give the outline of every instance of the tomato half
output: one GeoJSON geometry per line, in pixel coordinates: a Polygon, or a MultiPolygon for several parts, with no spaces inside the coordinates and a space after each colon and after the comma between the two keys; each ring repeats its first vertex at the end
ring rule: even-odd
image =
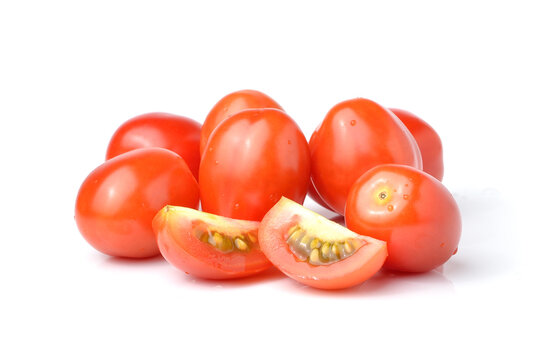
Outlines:
{"type": "Polygon", "coordinates": [[[162,254],[167,261],[176,267],[189,274],[199,277],[211,279],[225,279],[242,277],[252,275],[271,267],[270,263],[261,251],[258,244],[258,230],[259,222],[231,219],[206,213],[183,207],[166,206],[156,216],[153,221],[153,228],[158,240],[158,245],[162,254]]]}
{"type": "Polygon", "coordinates": [[[340,225],[321,216],[286,198],[282,198],[265,216],[259,227],[259,241],[261,248],[266,256],[277,268],[288,276],[299,282],[313,287],[325,289],[340,289],[356,285],[366,280],[375,274],[382,266],[387,254],[386,242],[357,234],[340,225]]]}
{"type": "Polygon", "coordinates": [[[303,204],[309,184],[310,162],[307,141],[296,123],[284,112],[274,109],[256,109],[239,112],[220,124],[211,135],[200,164],[200,188],[202,208],[208,212],[237,219],[252,220],[261,220],[265,213],[283,196],[303,204]]]}
{"type": "Polygon", "coordinates": [[[415,139],[420,150],[423,162],[423,170],[436,178],[440,181],[442,181],[444,171],[442,143],[440,138],[436,131],[426,122],[417,116],[407,111],[399,109],[390,109],[406,126],[415,139]]]}
{"type": "Polygon", "coordinates": [[[114,133],[109,143],[107,150],[106,159],[110,159],[125,152],[139,148],[154,147],[160,147],[173,151],[182,157],[197,180],[200,157],[199,148],[201,125],[193,120],[185,117],[166,113],[149,113],[132,118],[121,125],[114,133]]]}
{"type": "Polygon", "coordinates": [[[159,253],[155,237],[151,226],[154,215],[165,205],[172,204],[197,208],[199,203],[199,192],[198,185],[184,160],[178,155],[168,150],[159,148],[146,148],[131,151],[110,159],[90,173],[81,186],[76,200],[75,213],[75,220],[82,235],[94,248],[108,255],[115,256],[139,258],[153,256],[159,253]]]}
{"type": "Polygon", "coordinates": [[[440,181],[426,173],[408,166],[394,165],[381,165],[370,170],[358,179],[351,189],[347,200],[345,217],[348,228],[361,234],[374,237],[387,241],[389,256],[385,264],[388,269],[413,272],[429,271],[443,264],[455,253],[461,235],[461,219],[459,209],[453,197],[440,181]]]}
{"type": "Polygon", "coordinates": [[[367,170],[379,164],[392,163],[409,165],[422,168],[422,159],[414,138],[396,116],[378,104],[370,100],[359,98],[342,102],[334,106],[328,113],[322,123],[313,134],[309,143],[311,155],[312,169],[312,180],[320,196],[328,206],[339,214],[343,214],[348,192],[353,182],[367,170]]]}
{"type": "Polygon", "coordinates": [[[207,116],[202,127],[201,131],[200,154],[202,154],[206,146],[209,136],[220,123],[234,114],[243,110],[249,109],[272,108],[283,110],[278,103],[264,93],[254,90],[240,90],[227,95],[217,102],[207,116]]]}

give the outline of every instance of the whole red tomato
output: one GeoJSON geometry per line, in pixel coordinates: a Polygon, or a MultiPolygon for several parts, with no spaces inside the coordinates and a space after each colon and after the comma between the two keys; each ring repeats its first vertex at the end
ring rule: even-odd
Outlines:
{"type": "Polygon", "coordinates": [[[426,173],[408,166],[394,165],[382,165],[369,170],[356,181],[350,190],[346,206],[346,225],[352,231],[386,241],[389,255],[385,263],[385,267],[396,270],[414,272],[420,272],[432,270],[447,261],[456,251],[461,232],[461,219],[459,209],[453,197],[440,181],[426,173]]]}
{"type": "Polygon", "coordinates": [[[440,181],[442,181],[444,169],[443,164],[443,158],[442,143],[440,138],[436,131],[425,121],[413,114],[407,111],[399,109],[390,109],[406,126],[414,137],[420,150],[423,162],[423,170],[432,175],[440,181]]]}
{"type": "Polygon", "coordinates": [[[210,137],[200,163],[200,188],[202,208],[204,211],[237,219],[260,221],[266,212],[283,196],[302,204],[305,198],[309,183],[310,167],[309,150],[305,137],[295,122],[285,112],[275,109],[243,110],[227,119],[216,128],[210,137]]]}
{"type": "Polygon", "coordinates": [[[234,114],[243,110],[248,109],[273,108],[282,110],[281,106],[275,101],[264,93],[254,90],[240,90],[227,95],[217,102],[207,116],[201,130],[200,153],[202,155],[209,137],[212,132],[220,123],[234,114]]]}
{"type": "Polygon", "coordinates": [[[364,172],[377,165],[389,163],[403,164],[422,168],[422,162],[420,152],[413,137],[397,117],[388,110],[373,101],[361,98],[340,102],[330,110],[321,124],[312,135],[309,145],[311,154],[312,172],[312,181],[319,195],[330,208],[340,214],[344,214],[344,209],[348,192],[351,186],[364,172]]]}
{"type": "Polygon", "coordinates": [[[197,180],[200,157],[199,148],[201,125],[193,120],[185,117],[166,113],[148,113],[133,118],[125,122],[116,130],[111,139],[107,149],[106,159],[110,159],[125,152],[139,148],[154,147],[160,147],[173,151],[182,157],[197,180]]]}
{"type": "Polygon", "coordinates": [[[159,253],[155,236],[152,230],[152,219],[161,208],[168,204],[197,208],[199,201],[199,192],[198,185],[184,160],[178,155],[168,150],[159,148],[146,148],[131,151],[110,159],[90,173],[81,186],[76,200],[75,213],[75,220],[82,235],[94,248],[108,255],[115,256],[139,258],[153,256],[159,253]]]}

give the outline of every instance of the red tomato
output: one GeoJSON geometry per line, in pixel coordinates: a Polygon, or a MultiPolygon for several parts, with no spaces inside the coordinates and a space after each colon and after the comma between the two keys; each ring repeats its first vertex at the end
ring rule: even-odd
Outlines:
{"type": "Polygon", "coordinates": [[[443,164],[443,156],[441,139],[435,130],[430,125],[420,118],[413,114],[407,111],[398,109],[390,109],[406,126],[414,137],[420,150],[423,162],[423,170],[432,175],[440,181],[442,181],[444,169],[443,164]]]}
{"type": "Polygon", "coordinates": [[[356,285],[366,280],[376,273],[382,266],[387,255],[386,243],[382,241],[368,237],[359,235],[338,224],[323,217],[286,198],[282,198],[265,216],[259,227],[259,242],[262,250],[267,257],[277,268],[288,276],[299,282],[313,287],[325,289],[340,289],[356,285]]]}
{"type": "Polygon", "coordinates": [[[258,230],[259,222],[231,219],[182,207],[166,206],[156,216],[153,221],[153,228],[158,240],[160,251],[167,261],[179,269],[194,276],[211,279],[225,279],[242,277],[252,275],[271,267],[270,263],[261,251],[258,244],[258,230]]]}
{"type": "Polygon", "coordinates": [[[82,236],[95,248],[107,255],[138,258],[153,256],[159,253],[155,237],[152,231],[152,219],[159,209],[168,204],[173,204],[197,208],[199,201],[199,191],[197,183],[183,159],[172,151],[159,148],[145,148],[131,151],[110,159],[90,173],[81,186],[76,200],[75,219],[82,236]]]}
{"type": "Polygon", "coordinates": [[[196,179],[198,178],[198,170],[200,158],[199,148],[201,125],[198,123],[186,117],[164,113],[149,113],[132,118],[120,126],[113,135],[107,149],[106,159],[110,159],[125,152],[139,148],[154,147],[160,147],[173,151],[182,157],[189,167],[196,179]]]}
{"type": "Polygon", "coordinates": [[[267,95],[258,91],[252,90],[243,90],[231,93],[225,96],[220,100],[216,104],[209,113],[202,126],[201,133],[200,154],[203,154],[205,148],[209,137],[213,131],[220,123],[234,114],[243,110],[249,109],[272,108],[283,110],[279,104],[267,95]]]}
{"type": "Polygon", "coordinates": [[[238,219],[251,220],[261,220],[265,213],[283,196],[290,198],[300,203],[304,201],[309,183],[310,166],[309,151],[306,139],[296,123],[284,112],[274,109],[256,109],[239,112],[220,124],[211,135],[200,164],[200,188],[202,207],[207,212],[238,219]]]}
{"type": "Polygon", "coordinates": [[[422,168],[422,162],[420,152],[413,137],[397,117],[388,110],[370,100],[360,98],[342,102],[336,105],[329,111],[321,125],[313,134],[310,140],[310,146],[312,169],[312,181],[321,197],[329,207],[338,213],[343,214],[348,192],[353,182],[367,170],[379,164],[392,163],[409,165],[422,168]]]}
{"type": "Polygon", "coordinates": [[[346,221],[348,228],[359,233],[387,241],[389,256],[384,267],[396,270],[414,272],[429,271],[441,265],[451,257],[457,248],[461,232],[461,219],[458,207],[452,195],[438,180],[426,173],[408,166],[394,165],[381,165],[370,170],[358,179],[351,188],[346,205],[346,221]]]}

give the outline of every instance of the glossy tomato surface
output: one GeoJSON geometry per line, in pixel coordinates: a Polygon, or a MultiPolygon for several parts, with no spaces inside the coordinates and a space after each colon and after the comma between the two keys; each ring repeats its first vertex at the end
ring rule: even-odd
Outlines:
{"type": "Polygon", "coordinates": [[[453,255],[457,248],[461,232],[461,219],[459,209],[453,197],[440,181],[426,173],[408,166],[392,165],[382,165],[372,169],[359,178],[350,191],[346,207],[345,217],[348,228],[361,234],[387,241],[389,256],[385,264],[388,269],[412,272],[422,272],[431,270],[443,264],[453,255]]]}
{"type": "Polygon", "coordinates": [[[153,147],[160,147],[173,151],[182,157],[197,180],[200,157],[199,148],[201,125],[194,120],[181,116],[160,112],[158,113],[149,113],[132,118],[121,125],[112,136],[107,149],[106,159],[110,159],[125,152],[140,148],[153,147]]]}
{"type": "Polygon", "coordinates": [[[152,231],[152,219],[163,206],[171,204],[197,208],[199,201],[199,191],[197,183],[185,162],[180,156],[168,150],[159,148],[145,148],[131,151],[110,159],[90,173],[81,186],[76,200],[75,211],[75,220],[82,235],[94,248],[108,255],[115,256],[139,258],[153,256],[159,253],[155,237],[152,231]]]}
{"type": "Polygon", "coordinates": [[[314,287],[324,289],[341,289],[356,285],[370,278],[382,267],[387,255],[386,242],[357,234],[340,225],[321,216],[286,198],[282,198],[265,216],[259,227],[259,242],[262,250],[269,260],[281,271],[298,282],[314,287]]]}
{"type": "Polygon", "coordinates": [[[193,276],[210,279],[226,279],[243,277],[255,274],[271,267],[271,264],[259,248],[258,239],[258,230],[259,222],[232,219],[190,209],[182,207],[167,206],[161,210],[153,220],[153,228],[158,240],[158,245],[162,254],[166,260],[177,268],[193,276]]]}
{"type": "Polygon", "coordinates": [[[240,90],[227,95],[217,102],[207,116],[202,127],[201,134],[200,152],[202,155],[209,137],[212,132],[220,123],[234,114],[243,110],[250,109],[273,108],[282,110],[281,106],[275,101],[264,93],[254,90],[240,90]]]}
{"type": "Polygon", "coordinates": [[[442,181],[444,172],[442,143],[440,138],[436,131],[426,122],[417,116],[407,111],[399,109],[390,109],[406,126],[415,139],[420,150],[423,162],[423,170],[436,178],[440,181],[442,181]]]}
{"type": "Polygon", "coordinates": [[[347,195],[351,186],[364,172],[377,165],[388,163],[403,164],[422,168],[422,161],[419,149],[413,137],[397,117],[388,110],[373,101],[361,98],[340,102],[330,110],[321,124],[314,132],[309,143],[311,155],[312,169],[312,181],[321,197],[329,207],[338,213],[343,214],[347,195]]]}
{"type": "Polygon", "coordinates": [[[294,121],[284,112],[274,109],[257,109],[242,111],[227,119],[216,128],[210,138],[200,164],[200,188],[202,209],[208,212],[237,219],[260,221],[266,212],[283,196],[290,198],[299,203],[303,203],[309,186],[310,167],[309,150],[305,137],[294,121]]]}

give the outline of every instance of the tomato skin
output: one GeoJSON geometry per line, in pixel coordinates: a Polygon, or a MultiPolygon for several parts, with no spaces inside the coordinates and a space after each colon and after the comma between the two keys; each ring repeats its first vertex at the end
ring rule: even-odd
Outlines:
{"type": "Polygon", "coordinates": [[[368,99],[358,98],[339,103],[330,110],[321,125],[314,132],[309,143],[311,155],[312,171],[312,181],[321,197],[329,207],[338,213],[343,214],[348,192],[353,182],[366,171],[379,164],[392,163],[403,164],[422,168],[422,159],[419,150],[413,137],[397,117],[388,110],[368,99]]]}
{"type": "MultiPolygon", "coordinates": [[[[157,237],[158,245],[162,255],[173,266],[193,276],[209,279],[229,279],[245,277],[256,274],[273,266],[261,251],[257,243],[253,244],[250,250],[246,252],[234,251],[227,253],[222,253],[210,245],[202,242],[194,236],[194,222],[199,220],[191,210],[185,215],[183,210],[175,210],[169,206],[164,208],[153,218],[153,229],[157,237]]],[[[202,225],[211,230],[216,227],[223,230],[234,231],[234,233],[254,233],[256,240],[259,222],[238,220],[221,217],[197,211],[201,217],[215,218],[208,223],[202,221],[202,225]]]]}
{"type": "Polygon", "coordinates": [[[259,227],[259,242],[262,250],[269,260],[281,271],[289,277],[299,282],[316,288],[330,290],[347,288],[362,283],[374,275],[382,266],[387,256],[387,248],[385,242],[356,234],[343,227],[285,198],[282,198],[264,217],[259,227]],[[298,260],[289,248],[286,238],[290,228],[296,225],[307,223],[319,227],[328,234],[334,234],[340,238],[356,237],[366,242],[355,254],[337,262],[327,265],[316,266],[304,261],[298,260]]]}
{"type": "Polygon", "coordinates": [[[275,101],[264,93],[254,90],[240,90],[227,95],[217,102],[207,116],[202,126],[201,133],[200,150],[200,154],[203,154],[210,135],[213,131],[220,123],[234,114],[243,110],[249,109],[272,108],[283,110],[281,106],[275,101]]]}
{"type": "Polygon", "coordinates": [[[453,197],[440,181],[426,173],[408,166],[396,165],[382,165],[369,170],[353,184],[348,197],[345,216],[347,227],[355,232],[387,241],[389,256],[384,266],[389,269],[410,272],[422,272],[432,270],[447,261],[455,253],[461,234],[461,218],[459,209],[453,197]],[[383,191],[383,199],[379,198],[383,191]]]}
{"type": "Polygon", "coordinates": [[[237,219],[260,221],[266,212],[283,196],[287,197],[301,204],[305,198],[309,184],[310,167],[309,150],[305,137],[295,122],[284,112],[274,109],[253,109],[240,112],[221,123],[211,135],[200,164],[199,180],[202,208],[207,212],[237,219]]]}
{"type": "Polygon", "coordinates": [[[437,132],[426,122],[417,116],[405,110],[391,108],[390,110],[404,123],[415,139],[420,150],[423,162],[423,170],[436,178],[440,181],[442,181],[444,171],[442,142],[437,132]]]}
{"type": "Polygon", "coordinates": [[[194,208],[198,208],[199,198],[199,191],[197,183],[185,162],[180,156],[168,150],[159,148],[145,148],[131,151],[110,159],[92,171],[81,185],[76,201],[75,212],[75,220],[82,235],[93,247],[103,253],[113,256],[140,258],[153,256],[160,253],[151,226],[154,215],[166,204],[174,204],[194,208]]]}
{"type": "Polygon", "coordinates": [[[333,211],[324,201],[320,196],[317,191],[313,183],[311,181],[309,187],[308,192],[308,196],[312,199],[318,204],[327,209],[331,211],[333,211]]]}
{"type": "Polygon", "coordinates": [[[182,157],[189,167],[196,179],[198,179],[198,172],[200,157],[199,149],[201,125],[194,120],[181,116],[165,113],[155,112],[137,116],[123,123],[114,133],[108,145],[106,156],[106,160],[110,159],[125,152],[140,148],[153,147],[160,147],[173,151],[182,157]]]}

